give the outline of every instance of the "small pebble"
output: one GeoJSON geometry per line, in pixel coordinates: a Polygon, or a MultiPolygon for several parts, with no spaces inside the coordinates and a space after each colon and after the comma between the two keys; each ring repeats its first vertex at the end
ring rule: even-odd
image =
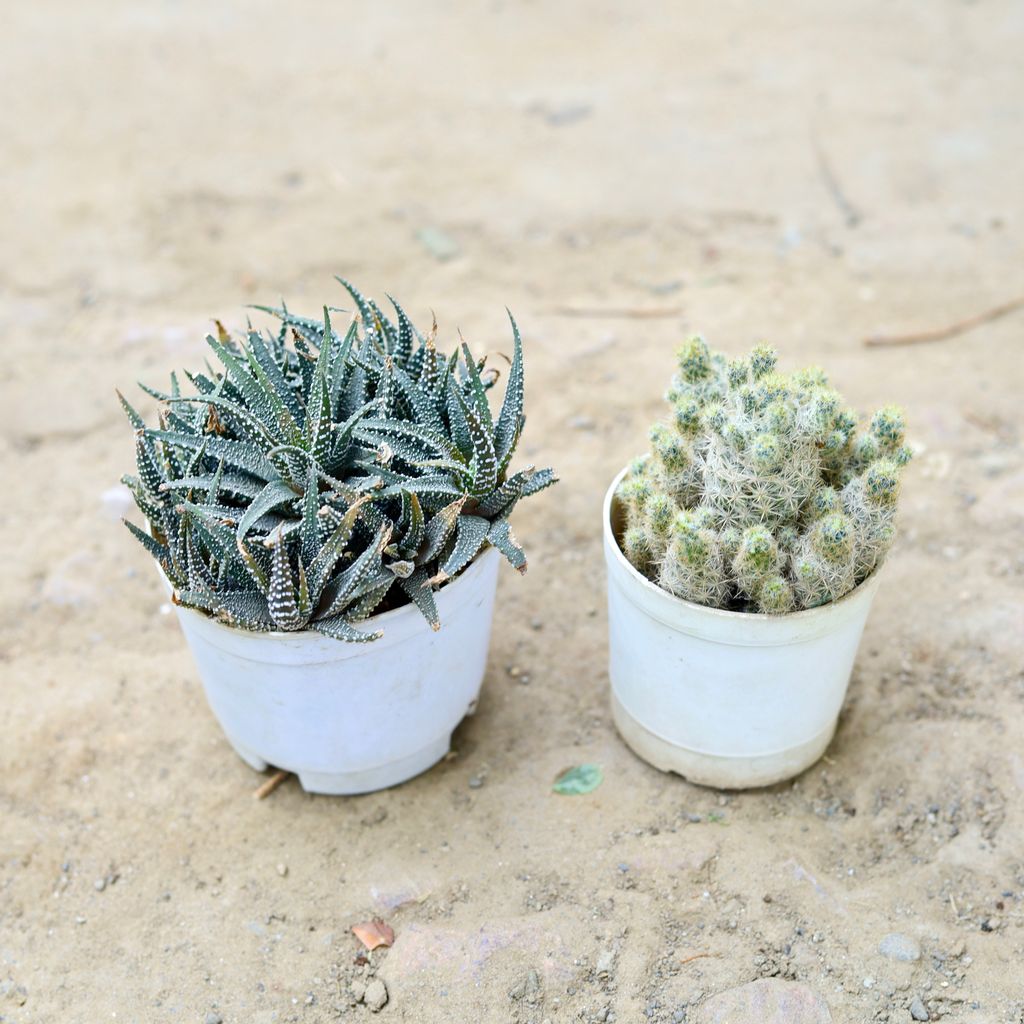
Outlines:
{"type": "Polygon", "coordinates": [[[595,429],[596,425],[595,420],[591,417],[583,415],[578,415],[570,418],[569,422],[569,426],[573,429],[584,431],[591,431],[595,429]]]}
{"type": "Polygon", "coordinates": [[[477,789],[482,787],[484,783],[484,779],[476,774],[469,779],[468,784],[470,788],[477,789]]]}
{"type": "Polygon", "coordinates": [[[388,993],[384,982],[378,978],[374,978],[366,987],[364,998],[364,1002],[373,1012],[377,1012],[383,1008],[388,1001],[388,993]]]}
{"type": "Polygon", "coordinates": [[[205,1017],[205,1024],[223,1024],[223,1017],[217,1011],[209,1011],[205,1017]]]}
{"type": "Polygon", "coordinates": [[[99,892],[102,892],[106,887],[107,882],[105,878],[99,878],[94,883],[94,889],[99,892]]]}
{"type": "Polygon", "coordinates": [[[921,956],[921,951],[919,943],[911,937],[901,933],[890,933],[883,938],[878,947],[879,953],[887,958],[899,961],[910,962],[919,960],[921,956]]]}
{"type": "Polygon", "coordinates": [[[365,996],[367,985],[362,981],[358,979],[352,981],[349,987],[349,991],[357,1003],[362,1002],[365,996]]]}
{"type": "Polygon", "coordinates": [[[930,1021],[930,1016],[928,1011],[919,997],[915,996],[911,1003],[909,1008],[912,1019],[916,1021],[930,1021]]]}
{"type": "Polygon", "coordinates": [[[277,866],[277,873],[282,877],[286,877],[289,870],[286,864],[280,862],[277,866]]]}
{"type": "Polygon", "coordinates": [[[610,974],[614,966],[615,957],[613,952],[609,950],[604,950],[599,956],[596,963],[595,970],[598,975],[606,974],[610,974]]]}

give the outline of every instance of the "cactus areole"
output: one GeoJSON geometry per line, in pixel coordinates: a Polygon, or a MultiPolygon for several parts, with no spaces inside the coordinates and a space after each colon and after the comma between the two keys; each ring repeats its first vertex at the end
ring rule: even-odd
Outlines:
{"type": "Polygon", "coordinates": [[[510,469],[523,426],[523,348],[514,319],[510,362],[501,409],[492,410],[487,395],[498,377],[463,344],[447,355],[436,347],[436,326],[423,336],[393,299],[395,321],[343,279],[356,309],[345,329],[334,329],[341,312],[324,307],[322,320],[296,316],[286,307],[256,307],[281,322],[277,332],[249,331],[235,339],[220,325],[206,340],[218,366],[187,375],[187,391],[173,374],[168,392],[142,388],[161,403],[158,427],[148,426],[122,396],[121,402],[135,432],[137,474],[123,477],[150,529],[125,524],[159,563],[174,591],[174,601],[241,629],[265,632],[311,629],[343,641],[370,641],[381,635],[358,626],[374,613],[412,602],[435,629],[440,625],[433,591],[459,574],[489,545],[497,549],[522,573],[527,559],[512,533],[509,517],[517,502],[556,481],[551,469],[510,469]]]}
{"type": "Polygon", "coordinates": [[[910,458],[902,412],[891,406],[878,410],[863,429],[820,369],[809,368],[786,375],[777,369],[777,354],[766,346],[756,346],[746,358],[729,361],[698,337],[683,344],[667,398],[671,415],[650,430],[650,453],[635,460],[616,493],[626,521],[618,541],[623,552],[635,568],[666,591],[696,604],[735,611],[777,614],[815,607],[839,599],[871,575],[884,559],[894,540],[901,471],[910,458]]]}

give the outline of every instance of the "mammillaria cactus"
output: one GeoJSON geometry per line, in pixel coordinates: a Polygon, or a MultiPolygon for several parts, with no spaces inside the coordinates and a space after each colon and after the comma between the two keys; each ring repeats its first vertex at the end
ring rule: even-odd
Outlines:
{"type": "Polygon", "coordinates": [[[893,541],[901,469],[909,459],[901,411],[891,406],[877,411],[865,432],[857,432],[857,419],[818,368],[805,369],[787,376],[776,370],[777,354],[766,346],[756,346],[747,358],[730,361],[695,337],[679,351],[679,367],[666,397],[673,411],[669,422],[657,424],[650,432],[650,454],[635,461],[617,492],[627,514],[620,545],[632,564],[654,582],[683,599],[714,607],[778,614],[838,599],[870,575],[883,560],[893,541]]]}
{"type": "Polygon", "coordinates": [[[433,590],[466,568],[487,543],[494,546],[522,573],[527,561],[511,530],[508,517],[519,500],[556,482],[551,469],[508,471],[523,425],[523,361],[520,334],[512,319],[513,350],[503,402],[495,417],[486,396],[497,377],[464,344],[447,356],[435,348],[436,327],[423,337],[393,299],[397,324],[386,318],[377,305],[342,280],[359,310],[345,333],[335,332],[326,306],[322,320],[299,318],[286,308],[258,307],[282,321],[277,334],[249,329],[244,339],[232,339],[221,325],[206,341],[224,369],[186,375],[195,392],[185,396],[174,374],[168,393],[142,388],[162,403],[159,428],[149,428],[122,396],[120,400],[135,430],[137,474],[123,478],[149,525],[149,532],[126,524],[158,562],[173,587],[175,602],[209,613],[229,625],[257,631],[313,629],[341,640],[366,641],[378,637],[353,625],[373,613],[411,600],[436,630],[439,624],[433,590]]]}

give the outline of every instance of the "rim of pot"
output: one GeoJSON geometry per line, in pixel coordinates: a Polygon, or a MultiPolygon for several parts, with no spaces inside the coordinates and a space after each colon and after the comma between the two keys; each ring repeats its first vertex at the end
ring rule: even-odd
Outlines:
{"type": "Polygon", "coordinates": [[[774,614],[717,608],[685,600],[656,584],[642,573],[626,558],[612,523],[612,515],[617,502],[616,493],[619,485],[630,468],[627,464],[614,478],[606,493],[603,505],[603,526],[606,536],[612,541],[617,561],[637,582],[661,597],[688,609],[716,617],[734,620],[749,620],[761,622],[788,622],[820,615],[824,611],[838,607],[858,596],[864,587],[878,577],[882,566],[876,566],[873,571],[842,597],[813,607],[779,614],[774,614]]]}

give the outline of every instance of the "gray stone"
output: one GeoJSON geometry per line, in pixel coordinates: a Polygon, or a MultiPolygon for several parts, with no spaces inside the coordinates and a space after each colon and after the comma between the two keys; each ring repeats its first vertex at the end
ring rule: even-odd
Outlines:
{"type": "Polygon", "coordinates": [[[712,996],[700,1006],[694,1018],[694,1024],[832,1024],[832,1016],[823,998],[805,985],[776,978],[768,978],[755,981],[712,996]]]}
{"type": "Polygon", "coordinates": [[[223,1018],[217,1011],[211,1011],[206,1014],[205,1020],[205,1024],[223,1024],[223,1018]]]}
{"type": "Polygon", "coordinates": [[[366,992],[366,983],[360,979],[355,979],[350,983],[349,990],[354,1000],[358,1003],[363,1002],[366,992]]]}
{"type": "Polygon", "coordinates": [[[615,956],[613,952],[609,950],[605,950],[599,956],[596,963],[595,970],[598,975],[606,974],[610,974],[614,967],[615,956]]]}
{"type": "Polygon", "coordinates": [[[524,987],[524,998],[529,1002],[535,1001],[541,994],[542,989],[538,972],[532,968],[527,974],[524,987]]]}
{"type": "Polygon", "coordinates": [[[388,993],[384,983],[380,978],[375,978],[367,985],[364,998],[364,1002],[373,1012],[377,1012],[383,1008],[388,1001],[388,993]]]}
{"type": "Polygon", "coordinates": [[[919,960],[921,956],[921,949],[919,943],[911,937],[901,933],[890,933],[883,938],[878,947],[878,952],[889,959],[906,962],[911,962],[919,960]]]}
{"type": "Polygon", "coordinates": [[[911,1003],[909,1008],[912,1019],[916,1021],[922,1021],[926,1022],[930,1020],[930,1016],[928,1011],[919,997],[915,996],[911,1003]]]}

